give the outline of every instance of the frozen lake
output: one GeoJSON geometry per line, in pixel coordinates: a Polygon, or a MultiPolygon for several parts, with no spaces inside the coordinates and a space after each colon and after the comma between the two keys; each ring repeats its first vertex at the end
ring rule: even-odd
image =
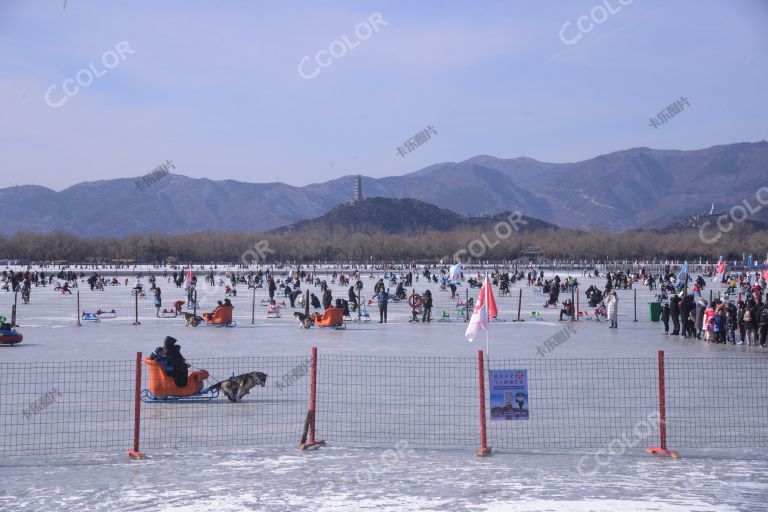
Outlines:
{"type": "MultiPolygon", "coordinates": [[[[591,409],[599,421],[608,421],[618,410],[608,410],[636,387],[639,399],[627,405],[626,418],[655,408],[654,365],[658,349],[676,361],[764,361],[768,355],[764,349],[709,344],[662,335],[660,324],[622,319],[618,330],[608,329],[606,323],[542,321],[496,322],[491,325],[490,367],[522,361],[533,372],[585,359],[595,361],[636,358],[638,367],[617,372],[604,368],[589,384],[615,382],[616,392],[583,397],[589,405],[579,416],[582,427],[570,426],[555,414],[556,425],[532,422],[522,428],[531,436],[551,433],[562,442],[588,428],[596,431],[585,449],[511,449],[518,446],[550,445],[548,438],[515,438],[494,422],[489,425],[491,446],[497,443],[493,457],[478,460],[471,445],[475,418],[470,395],[476,384],[471,367],[479,349],[485,350],[484,336],[470,344],[464,338],[464,322],[408,324],[406,315],[396,315],[391,323],[349,323],[346,331],[301,330],[291,318],[265,320],[263,308],[254,326],[247,319],[232,329],[190,328],[177,319],[152,319],[148,316],[138,327],[123,319],[73,327],[20,327],[25,342],[14,348],[0,347],[0,360],[7,366],[0,409],[6,436],[19,429],[19,443],[33,443],[35,435],[48,437],[49,419],[68,403],[66,397],[26,423],[9,417],[18,401],[7,392],[21,381],[32,387],[28,400],[48,389],[46,380],[15,374],[12,366],[62,361],[120,361],[129,369],[138,350],[148,355],[168,334],[177,338],[187,359],[225,377],[230,371],[266,370],[273,381],[240,404],[196,404],[185,413],[164,403],[143,406],[144,450],[150,458],[141,462],[129,461],[121,444],[111,450],[67,455],[10,456],[0,466],[0,508],[7,510],[323,510],[610,511],[765,510],[768,491],[768,451],[758,447],[683,449],[683,459],[663,459],[645,455],[644,447],[655,444],[655,431],[620,453],[599,459],[594,455],[609,443],[613,430],[589,423],[591,409]],[[413,382],[413,393],[433,396],[438,403],[422,405],[435,412],[441,404],[454,409],[459,427],[444,434],[459,441],[435,448],[421,444],[441,438],[439,423],[427,420],[413,428],[399,418],[404,406],[381,399],[381,415],[340,395],[348,386],[387,378],[375,373],[364,379],[341,368],[353,358],[372,356],[370,364],[416,362],[396,369],[402,381],[386,400],[395,399],[413,382]],[[274,379],[308,356],[314,345],[327,366],[320,366],[319,433],[330,436],[329,446],[313,452],[300,452],[296,448],[307,401],[307,377],[283,392],[274,388],[274,379]],[[432,395],[427,380],[406,373],[435,356],[456,361],[455,396],[432,395]],[[396,419],[391,426],[365,431],[369,442],[344,442],[345,425],[328,423],[330,415],[351,412],[385,424],[387,414],[396,419]],[[197,414],[203,414],[202,428],[225,427],[199,441],[190,436],[177,445],[163,426],[195,422],[197,414]],[[543,358],[537,349],[567,325],[574,327],[571,336],[543,358]],[[270,410],[293,423],[283,430],[263,417],[270,410]],[[262,425],[276,441],[262,446],[248,442],[260,438],[262,425]],[[349,402],[350,412],[337,409],[349,402]],[[339,373],[324,378],[322,371],[339,373]]],[[[750,395],[761,408],[765,403],[766,388],[753,387],[747,376],[742,393],[728,380],[727,396],[715,392],[717,405],[749,415],[750,395]]],[[[546,414],[558,413],[556,398],[582,381],[545,382],[562,390],[531,405],[546,414]]],[[[763,440],[768,433],[765,422],[751,431],[728,431],[728,421],[710,425],[713,434],[763,440]]],[[[81,395],[73,400],[83,421],[101,413],[97,403],[84,409],[81,395]]],[[[670,396],[669,410],[682,410],[686,397],[670,396]]],[[[50,371],[50,381],[62,380],[54,365],[43,364],[37,371],[50,371]]],[[[671,423],[670,439],[685,439],[685,433],[671,423]]],[[[119,393],[130,402],[130,381],[119,393]]],[[[705,411],[694,391],[688,401],[705,411]]],[[[436,379],[452,378],[440,367],[436,379]]],[[[735,418],[737,429],[751,419],[735,418]]],[[[92,425],[108,432],[112,423],[92,425]]],[[[245,293],[238,300],[252,299],[245,293]]]]}

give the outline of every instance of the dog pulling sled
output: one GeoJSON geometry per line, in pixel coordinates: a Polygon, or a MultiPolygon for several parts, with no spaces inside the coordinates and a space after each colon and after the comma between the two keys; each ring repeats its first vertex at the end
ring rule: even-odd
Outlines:
{"type": "Polygon", "coordinates": [[[187,385],[183,387],[176,386],[173,377],[169,376],[158,363],[150,358],[145,358],[144,361],[149,371],[149,388],[141,390],[141,400],[146,403],[202,402],[208,402],[218,397],[222,393],[232,402],[240,401],[253,387],[258,386],[265,387],[267,375],[261,372],[252,372],[236,376],[234,374],[229,379],[204,387],[204,381],[211,376],[205,369],[199,369],[189,374],[187,385]]]}

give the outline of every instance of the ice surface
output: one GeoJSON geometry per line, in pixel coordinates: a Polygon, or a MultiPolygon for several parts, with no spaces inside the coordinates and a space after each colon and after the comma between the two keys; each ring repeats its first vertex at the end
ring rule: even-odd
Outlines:
{"type": "MultiPolygon", "coordinates": [[[[653,510],[674,512],[686,510],[768,510],[768,467],[765,450],[699,450],[687,452],[678,460],[648,457],[640,447],[606,459],[586,474],[578,469],[593,452],[501,451],[486,459],[475,458],[473,450],[445,447],[439,450],[410,446],[361,448],[331,445],[314,452],[298,452],[294,446],[215,449],[153,450],[145,462],[128,461],[124,452],[11,458],[0,464],[0,510],[181,510],[198,511],[275,510],[350,511],[354,510],[577,511],[653,510]]],[[[137,350],[148,354],[168,334],[180,339],[188,359],[276,356],[306,357],[313,345],[324,355],[433,356],[473,358],[486,345],[483,337],[470,344],[463,338],[465,323],[407,324],[405,315],[386,325],[350,323],[346,331],[302,330],[289,318],[269,322],[261,315],[253,326],[247,321],[232,329],[187,328],[178,320],[145,320],[138,327],[120,319],[81,327],[32,327],[22,322],[23,343],[16,347],[0,347],[0,362],[133,360],[137,350]]],[[[574,334],[545,359],[638,357],[651,358],[662,348],[668,357],[767,358],[766,350],[734,346],[715,345],[661,335],[660,324],[623,319],[613,331],[603,323],[577,322],[574,334]]],[[[490,358],[495,359],[543,359],[535,349],[565,325],[552,320],[493,323],[490,332],[490,358]]]]}

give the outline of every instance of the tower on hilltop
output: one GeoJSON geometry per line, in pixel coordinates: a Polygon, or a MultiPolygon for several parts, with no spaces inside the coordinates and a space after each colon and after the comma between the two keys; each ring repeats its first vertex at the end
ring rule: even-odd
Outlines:
{"type": "Polygon", "coordinates": [[[358,203],[363,201],[362,193],[362,189],[361,176],[357,175],[355,178],[354,188],[353,203],[358,203]]]}

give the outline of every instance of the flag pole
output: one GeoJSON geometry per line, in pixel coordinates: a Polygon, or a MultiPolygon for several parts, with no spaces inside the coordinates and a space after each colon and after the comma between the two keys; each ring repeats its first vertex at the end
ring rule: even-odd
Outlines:
{"type": "Polygon", "coordinates": [[[487,366],[490,370],[490,362],[489,339],[490,318],[489,295],[489,290],[490,282],[488,278],[488,274],[486,271],[485,281],[483,287],[485,290],[485,295],[484,299],[486,312],[486,350],[487,366]]]}

